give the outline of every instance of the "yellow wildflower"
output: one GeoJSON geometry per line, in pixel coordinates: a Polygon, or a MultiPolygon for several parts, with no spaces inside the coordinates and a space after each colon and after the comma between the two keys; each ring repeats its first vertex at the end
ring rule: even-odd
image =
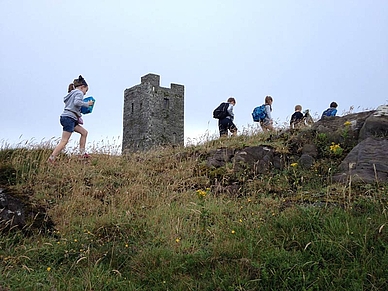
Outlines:
{"type": "Polygon", "coordinates": [[[343,124],[346,126],[350,126],[352,123],[349,121],[347,121],[343,124]]]}
{"type": "Polygon", "coordinates": [[[292,163],[291,166],[292,167],[297,167],[298,165],[298,163],[294,162],[296,163],[292,163]]]}
{"type": "Polygon", "coordinates": [[[202,190],[198,190],[196,191],[198,195],[200,198],[204,198],[207,194],[207,191],[202,190]]]}
{"type": "Polygon", "coordinates": [[[333,141],[332,144],[330,147],[330,152],[336,155],[341,155],[343,151],[343,150],[340,145],[341,144],[335,144],[333,141]]]}

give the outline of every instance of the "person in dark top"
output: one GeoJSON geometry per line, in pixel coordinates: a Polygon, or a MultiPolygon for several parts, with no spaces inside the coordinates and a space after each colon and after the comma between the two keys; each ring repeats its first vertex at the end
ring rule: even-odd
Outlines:
{"type": "Polygon", "coordinates": [[[299,129],[304,123],[304,116],[302,112],[302,106],[300,105],[296,105],[295,107],[295,111],[291,117],[290,124],[290,129],[299,129]]]}
{"type": "Polygon", "coordinates": [[[231,132],[232,136],[238,135],[237,134],[237,128],[235,124],[233,123],[234,117],[233,108],[236,104],[236,102],[235,98],[232,97],[228,98],[227,103],[229,103],[229,105],[227,109],[228,114],[225,118],[221,119],[219,119],[219,124],[218,122],[220,137],[227,136],[228,136],[228,130],[231,132]]]}

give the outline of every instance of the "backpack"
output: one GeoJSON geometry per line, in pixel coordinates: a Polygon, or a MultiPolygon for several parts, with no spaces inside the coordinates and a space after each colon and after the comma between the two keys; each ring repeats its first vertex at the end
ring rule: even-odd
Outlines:
{"type": "Polygon", "coordinates": [[[326,109],[322,114],[321,118],[323,118],[325,116],[329,116],[327,117],[332,116],[332,112],[336,109],[330,108],[326,109]]]}
{"type": "Polygon", "coordinates": [[[218,119],[222,119],[226,118],[229,114],[227,110],[228,110],[229,106],[229,103],[221,103],[213,112],[213,118],[218,119]]]}
{"type": "Polygon", "coordinates": [[[254,109],[252,113],[253,121],[255,122],[259,122],[264,120],[266,116],[266,113],[265,104],[262,105],[255,108],[254,109]]]}

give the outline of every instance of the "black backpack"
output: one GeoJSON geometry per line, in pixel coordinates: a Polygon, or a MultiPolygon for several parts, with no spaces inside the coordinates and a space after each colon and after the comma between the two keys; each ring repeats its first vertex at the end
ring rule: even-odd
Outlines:
{"type": "Polygon", "coordinates": [[[218,119],[222,119],[226,118],[229,114],[227,110],[228,110],[229,106],[229,103],[224,103],[226,102],[222,103],[213,111],[213,118],[218,119]]]}

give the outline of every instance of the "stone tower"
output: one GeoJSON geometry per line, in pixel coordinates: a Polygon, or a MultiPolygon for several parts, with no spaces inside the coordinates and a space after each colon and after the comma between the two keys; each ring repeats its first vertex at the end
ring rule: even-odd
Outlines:
{"type": "Polygon", "coordinates": [[[155,74],[147,74],[141,78],[141,84],[132,87],[124,91],[123,131],[122,152],[144,150],[150,149],[154,146],[165,145],[184,145],[184,85],[171,84],[171,88],[160,87],[160,76],[155,74]]]}

